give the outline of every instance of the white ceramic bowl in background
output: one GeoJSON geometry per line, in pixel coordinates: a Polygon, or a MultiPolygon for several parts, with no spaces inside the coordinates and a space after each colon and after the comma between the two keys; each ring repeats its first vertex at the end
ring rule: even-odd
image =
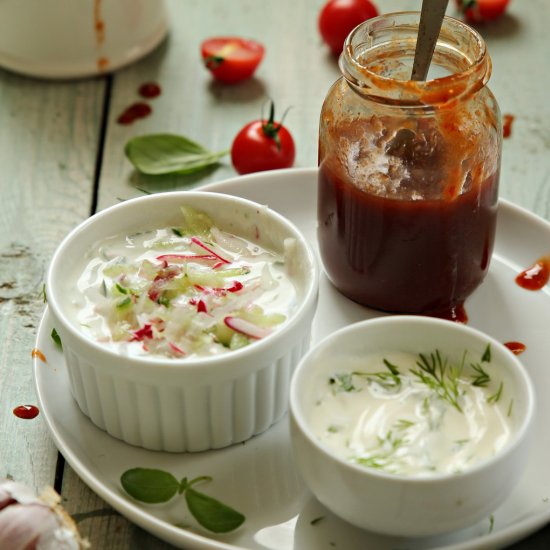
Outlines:
{"type": "Polygon", "coordinates": [[[216,193],[198,192],[172,192],[152,195],[131,200],[106,209],[83,222],[64,239],[53,256],[47,278],[48,305],[62,342],[73,396],[81,409],[97,426],[125,442],[149,449],[178,452],[207,450],[241,442],[265,430],[287,411],[290,378],[294,368],[309,347],[311,327],[318,297],[318,267],[310,246],[294,225],[272,210],[245,199],[216,193]],[[282,254],[284,238],[296,239],[297,251],[292,268],[299,299],[298,306],[283,325],[268,336],[243,348],[222,355],[193,359],[170,359],[121,356],[85,336],[67,314],[70,304],[69,289],[79,276],[80,263],[74,258],[82,258],[97,241],[113,235],[130,234],[140,230],[179,225],[183,203],[209,214],[217,226],[282,254]]]}
{"type": "Polygon", "coordinates": [[[534,412],[534,390],[524,368],[514,355],[497,341],[474,329],[459,324],[432,318],[411,316],[394,316],[361,322],[341,329],[320,343],[305,356],[293,375],[290,396],[291,437],[296,461],[306,483],[318,500],[337,515],[358,527],[391,535],[408,536],[428,536],[460,529],[488,517],[506,497],[518,480],[527,460],[530,427],[534,412]],[[337,372],[345,370],[346,359],[396,351],[418,354],[438,349],[446,356],[461,357],[465,349],[481,356],[488,343],[491,343],[492,362],[506,370],[512,382],[515,433],[508,444],[496,455],[456,474],[438,474],[415,477],[394,475],[355,464],[338,457],[315,436],[308,422],[309,414],[319,399],[327,380],[337,372]]]}
{"type": "Polygon", "coordinates": [[[50,78],[70,78],[90,76],[117,69],[134,61],[147,54],[163,40],[167,32],[167,21],[164,0],[1,0],[0,5],[0,66],[10,70],[32,76],[50,78]]]}

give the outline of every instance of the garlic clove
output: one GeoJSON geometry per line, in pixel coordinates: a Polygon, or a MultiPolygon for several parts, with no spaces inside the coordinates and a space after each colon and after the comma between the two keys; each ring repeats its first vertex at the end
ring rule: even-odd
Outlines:
{"type": "Polygon", "coordinates": [[[87,541],[82,540],[74,522],[60,505],[60,497],[52,488],[48,488],[38,497],[32,490],[24,485],[10,480],[2,480],[0,484],[0,549],[19,550],[80,550],[89,547],[87,541]]]}

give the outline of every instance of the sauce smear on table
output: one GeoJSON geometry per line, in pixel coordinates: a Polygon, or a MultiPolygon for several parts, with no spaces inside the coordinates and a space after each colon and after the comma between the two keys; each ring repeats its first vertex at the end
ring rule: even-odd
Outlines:
{"type": "MultiPolygon", "coordinates": [[[[117,123],[124,125],[132,124],[135,120],[147,117],[152,113],[152,108],[148,103],[142,102],[136,102],[127,107],[121,115],[117,119],[117,123]]],[[[147,82],[138,87],[138,94],[145,99],[152,99],[158,97],[163,92],[159,84],[152,82],[147,82]]]]}
{"type": "Polygon", "coordinates": [[[504,345],[506,347],[516,355],[518,355],[522,353],[526,350],[526,345],[520,342],[515,341],[511,341],[509,342],[505,342],[504,345]]]}
{"type": "Polygon", "coordinates": [[[21,419],[32,419],[39,415],[39,410],[36,406],[32,405],[21,405],[13,408],[13,414],[17,417],[21,419]]]}
{"type": "Polygon", "coordinates": [[[131,105],[118,117],[117,121],[119,124],[126,125],[132,124],[135,120],[147,117],[151,114],[152,108],[146,103],[142,102],[138,102],[131,105]]]}
{"type": "Polygon", "coordinates": [[[141,85],[138,90],[139,95],[144,98],[151,99],[160,96],[162,91],[160,86],[156,83],[152,82],[148,82],[141,85]]]}

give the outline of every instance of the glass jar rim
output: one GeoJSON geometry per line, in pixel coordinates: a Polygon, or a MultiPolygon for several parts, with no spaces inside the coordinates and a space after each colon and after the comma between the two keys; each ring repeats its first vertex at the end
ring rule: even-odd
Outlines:
{"type": "MultiPolygon", "coordinates": [[[[354,41],[361,34],[372,37],[377,31],[403,28],[417,32],[420,15],[419,11],[404,11],[384,14],[361,23],[347,36],[339,62],[341,71],[348,83],[359,93],[384,102],[398,104],[402,106],[437,105],[446,103],[466,94],[471,94],[484,87],[490,78],[492,66],[485,42],[477,31],[465,23],[453,17],[445,16],[436,48],[440,47],[444,39],[457,41],[457,36],[463,36],[473,51],[472,59],[468,59],[468,68],[459,72],[425,81],[401,80],[380,74],[371,70],[357,58],[356,50],[358,45],[364,45],[364,41],[357,45],[354,41]],[[385,27],[383,23],[391,23],[385,27]]],[[[416,41],[411,45],[416,46],[416,41]]]]}

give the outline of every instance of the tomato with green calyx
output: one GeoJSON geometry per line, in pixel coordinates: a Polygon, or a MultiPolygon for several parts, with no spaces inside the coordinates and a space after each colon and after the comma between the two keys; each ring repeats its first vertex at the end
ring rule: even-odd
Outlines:
{"type": "Polygon", "coordinates": [[[224,83],[231,84],[238,83],[250,78],[254,73],[263,58],[265,50],[263,45],[253,40],[245,39],[238,37],[216,37],[204,41],[201,45],[201,53],[204,64],[211,72],[214,78],[224,83]]]}
{"type": "Polygon", "coordinates": [[[277,169],[288,168],[293,165],[295,157],[295,145],[291,134],[281,122],[274,122],[274,103],[271,101],[269,120],[262,119],[251,122],[243,127],[236,136],[231,147],[231,157],[233,165],[237,171],[241,174],[277,169]]]}
{"type": "Polygon", "coordinates": [[[455,0],[456,5],[467,21],[471,23],[477,23],[495,20],[503,15],[508,5],[510,0],[455,0]]]}
{"type": "Polygon", "coordinates": [[[318,22],[319,31],[324,41],[330,48],[334,55],[340,55],[345,40],[349,33],[358,25],[366,20],[378,15],[378,11],[374,4],[369,0],[329,0],[321,10],[318,22]]]}

